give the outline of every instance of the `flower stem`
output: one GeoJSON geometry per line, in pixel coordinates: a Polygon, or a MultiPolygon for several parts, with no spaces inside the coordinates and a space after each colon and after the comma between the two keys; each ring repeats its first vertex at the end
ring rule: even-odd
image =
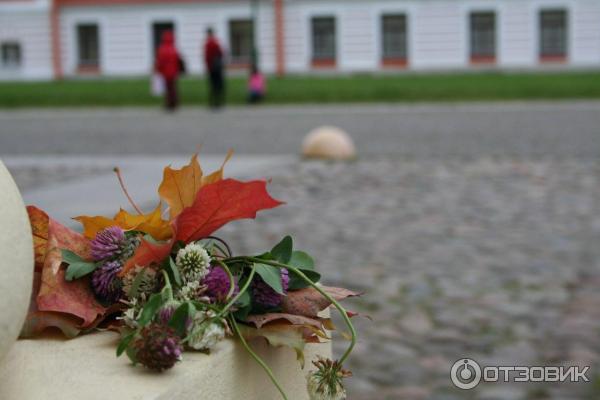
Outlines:
{"type": "Polygon", "coordinates": [[[141,215],[143,215],[143,213],[133,200],[127,190],[125,185],[119,168],[115,167],[113,170],[116,174],[119,181],[121,187],[125,195],[134,209],[141,215]]]}
{"type": "Polygon", "coordinates": [[[228,252],[223,254],[226,255],[229,257],[233,256],[232,255],[232,252],[230,247],[227,242],[220,238],[215,236],[208,236],[203,239],[208,239],[212,240],[217,241],[224,245],[227,251],[228,252]]]}
{"type": "MultiPolygon", "coordinates": [[[[238,300],[246,291],[250,285],[251,282],[256,272],[254,264],[253,264],[251,268],[251,271],[244,285],[239,291],[237,295],[230,300],[220,312],[217,317],[223,317],[227,312],[238,300]]],[[[233,284],[232,287],[234,287],[233,284]]]]}
{"type": "Polygon", "coordinates": [[[228,262],[244,260],[248,262],[253,262],[265,264],[280,268],[285,268],[294,273],[320,293],[324,297],[334,305],[341,315],[351,334],[351,342],[347,349],[339,360],[340,367],[350,354],[352,351],[356,343],[357,337],[356,331],[350,319],[346,310],[340,304],[340,303],[311,280],[300,270],[292,266],[275,261],[256,258],[254,257],[245,257],[234,257],[224,261],[228,262]]]}
{"type": "Polygon", "coordinates": [[[268,365],[252,350],[244,338],[238,327],[235,317],[231,316],[230,318],[230,322],[235,332],[238,336],[241,342],[245,349],[252,357],[265,371],[269,377],[280,393],[284,400],[288,400],[287,396],[268,365]]]}
{"type": "Polygon", "coordinates": [[[216,259],[215,261],[221,266],[228,276],[230,282],[230,286],[226,299],[229,300],[232,296],[235,290],[235,283],[234,278],[232,274],[227,265],[220,260],[216,259]]]}

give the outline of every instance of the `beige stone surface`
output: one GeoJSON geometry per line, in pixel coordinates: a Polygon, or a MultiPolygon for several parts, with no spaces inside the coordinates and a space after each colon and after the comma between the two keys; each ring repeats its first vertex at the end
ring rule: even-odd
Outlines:
{"type": "Polygon", "coordinates": [[[302,149],[303,156],[307,158],[315,158],[339,160],[346,160],[356,158],[356,151],[353,141],[347,133],[341,129],[333,126],[321,126],[308,133],[303,142],[302,149]]]}
{"type": "Polygon", "coordinates": [[[31,294],[33,277],[33,248],[31,231],[28,216],[20,194],[9,172],[0,159],[0,291],[1,295],[0,304],[0,362],[17,337],[26,315],[31,294]]]}
{"type": "MultiPolygon", "coordinates": [[[[133,367],[125,356],[116,359],[115,352],[118,334],[110,332],[98,332],[71,340],[49,337],[32,340],[20,340],[15,343],[0,366],[0,400],[68,400],[72,399],[99,400],[113,399],[118,400],[175,400],[280,399],[278,393],[264,372],[235,340],[226,340],[220,343],[210,355],[194,352],[185,352],[183,360],[172,369],[162,374],[151,372],[139,366],[133,367]]],[[[307,400],[305,384],[306,370],[301,370],[293,350],[285,347],[275,348],[269,346],[261,340],[252,341],[252,346],[271,367],[279,379],[291,400],[307,400]]],[[[308,345],[305,355],[307,369],[317,353],[329,357],[331,350],[330,343],[316,345],[308,345]]]]}

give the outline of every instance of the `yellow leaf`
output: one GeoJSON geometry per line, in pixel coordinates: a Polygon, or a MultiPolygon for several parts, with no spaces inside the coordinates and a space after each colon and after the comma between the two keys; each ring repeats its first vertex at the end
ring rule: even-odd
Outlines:
{"type": "Polygon", "coordinates": [[[117,225],[115,221],[109,218],[101,216],[96,216],[92,217],[86,216],[79,216],[72,219],[79,221],[83,225],[84,231],[84,236],[93,239],[99,231],[111,226],[117,225]]]}
{"type": "Polygon", "coordinates": [[[169,222],[161,218],[161,205],[159,204],[153,211],[147,214],[139,215],[133,215],[122,209],[111,219],[106,217],[100,216],[91,217],[87,216],[81,216],[73,218],[82,223],[84,228],[84,235],[89,238],[94,238],[99,231],[111,226],[118,226],[125,230],[135,230],[150,234],[155,240],[168,240],[172,235],[172,228],[169,222]]]}
{"type": "Polygon", "coordinates": [[[179,169],[174,169],[168,166],[164,169],[163,178],[158,190],[159,195],[168,205],[170,209],[170,219],[172,220],[186,208],[192,205],[200,188],[205,185],[216,182],[222,179],[224,166],[231,156],[233,152],[229,151],[220,169],[207,176],[203,176],[203,172],[198,161],[198,155],[196,154],[192,157],[189,164],[179,169]]]}

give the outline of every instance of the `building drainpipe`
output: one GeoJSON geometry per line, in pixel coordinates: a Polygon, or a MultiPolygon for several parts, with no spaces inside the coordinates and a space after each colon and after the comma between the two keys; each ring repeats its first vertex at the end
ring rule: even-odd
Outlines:
{"type": "Polygon", "coordinates": [[[52,56],[53,73],[55,79],[62,79],[63,75],[61,55],[60,30],[60,7],[58,3],[59,0],[51,0],[50,13],[51,48],[52,56]]]}
{"type": "Polygon", "coordinates": [[[284,0],[274,0],[275,26],[275,42],[276,64],[276,72],[278,76],[283,76],[285,73],[285,38],[284,15],[284,0]]]}

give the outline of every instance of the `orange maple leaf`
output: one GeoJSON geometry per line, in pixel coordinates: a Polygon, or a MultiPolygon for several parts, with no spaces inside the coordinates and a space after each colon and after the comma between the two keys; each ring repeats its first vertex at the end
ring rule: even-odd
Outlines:
{"type": "Polygon", "coordinates": [[[98,232],[111,226],[118,226],[125,230],[134,230],[143,232],[149,234],[156,240],[168,240],[172,235],[172,228],[170,222],[162,219],[161,203],[153,211],[147,214],[137,215],[133,215],[122,209],[111,219],[103,216],[80,216],[73,218],[82,223],[84,228],[84,235],[89,238],[94,238],[98,232]]]}
{"type": "Polygon", "coordinates": [[[159,187],[158,192],[160,196],[169,207],[170,215],[171,220],[178,216],[184,209],[190,206],[194,203],[198,191],[204,186],[222,180],[223,176],[223,170],[225,165],[232,155],[232,151],[229,151],[221,167],[216,171],[206,176],[205,177],[198,161],[198,154],[193,155],[189,164],[179,169],[174,169],[169,166],[165,167],[163,174],[163,179],[159,187]]]}

